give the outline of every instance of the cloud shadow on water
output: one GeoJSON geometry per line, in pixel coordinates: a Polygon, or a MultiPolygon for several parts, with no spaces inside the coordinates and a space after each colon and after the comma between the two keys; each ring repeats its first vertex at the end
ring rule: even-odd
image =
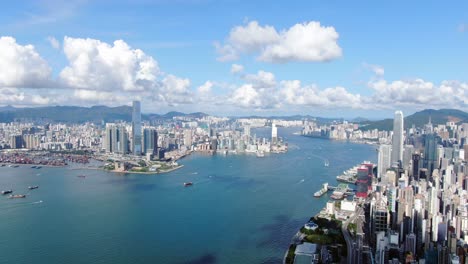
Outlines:
{"type": "Polygon", "coordinates": [[[292,238],[297,231],[301,228],[304,223],[304,220],[293,219],[286,215],[277,215],[271,223],[264,225],[258,229],[259,231],[264,234],[263,238],[257,245],[257,247],[265,247],[270,248],[276,250],[286,250],[290,243],[292,238]]]}

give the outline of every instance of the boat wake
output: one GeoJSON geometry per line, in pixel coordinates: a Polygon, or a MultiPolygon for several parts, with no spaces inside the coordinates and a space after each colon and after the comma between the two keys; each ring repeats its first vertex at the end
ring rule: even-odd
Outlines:
{"type": "Polygon", "coordinates": [[[301,179],[297,184],[303,183],[305,180],[306,179],[301,179]]]}
{"type": "Polygon", "coordinates": [[[18,208],[22,207],[29,206],[37,204],[40,204],[44,202],[41,200],[34,202],[27,202],[17,203],[6,206],[0,208],[0,210],[5,210],[18,208]]]}

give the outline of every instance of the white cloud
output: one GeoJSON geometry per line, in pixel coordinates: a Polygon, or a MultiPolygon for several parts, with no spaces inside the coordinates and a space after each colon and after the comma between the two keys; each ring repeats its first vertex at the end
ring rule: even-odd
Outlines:
{"type": "Polygon", "coordinates": [[[255,108],[265,108],[266,106],[262,100],[262,98],[259,92],[250,84],[244,84],[238,88],[234,91],[231,98],[231,102],[238,106],[244,107],[255,108]]]}
{"type": "Polygon", "coordinates": [[[362,97],[358,94],[352,94],[342,87],[327,88],[321,91],[316,85],[302,86],[300,80],[294,80],[290,81],[281,81],[281,88],[279,92],[285,104],[293,106],[301,105],[304,106],[330,108],[351,108],[355,109],[360,108],[364,108],[367,106],[362,103],[362,97]]]}
{"type": "Polygon", "coordinates": [[[368,86],[376,92],[372,95],[372,101],[378,104],[387,104],[395,106],[408,106],[417,108],[438,107],[449,108],[468,109],[468,84],[466,83],[455,81],[443,81],[438,85],[422,79],[415,79],[411,80],[400,80],[389,82],[382,80],[372,81],[368,83],[368,86]]]}
{"type": "Polygon", "coordinates": [[[60,43],[55,37],[49,36],[48,38],[47,36],[47,40],[54,49],[60,49],[60,43]]]}
{"type": "Polygon", "coordinates": [[[191,83],[189,79],[180,78],[176,76],[172,75],[168,75],[162,80],[162,84],[160,88],[159,95],[164,101],[170,105],[193,103],[193,94],[190,89],[191,83]]]}
{"type": "Polygon", "coordinates": [[[256,74],[247,74],[242,77],[244,80],[253,84],[254,88],[271,88],[276,86],[276,82],[275,77],[273,73],[261,70],[256,74]]]}
{"type": "Polygon", "coordinates": [[[0,87],[43,87],[47,85],[50,80],[52,70],[44,59],[38,54],[33,45],[19,45],[13,37],[0,37],[0,87]]]}
{"type": "Polygon", "coordinates": [[[268,25],[264,26],[259,25],[257,21],[252,21],[244,26],[237,26],[232,29],[224,45],[218,43],[214,44],[219,55],[218,60],[223,61],[230,61],[238,59],[241,54],[247,54],[258,53],[257,59],[263,61],[277,63],[283,63],[293,61],[309,61],[318,62],[329,61],[341,57],[342,51],[337,42],[339,36],[334,27],[327,27],[321,26],[320,22],[313,21],[294,25],[290,28],[279,32],[273,27],[268,25]]]}
{"type": "Polygon", "coordinates": [[[234,74],[240,73],[244,71],[244,66],[242,65],[236,64],[232,64],[231,67],[231,73],[234,74]]]}
{"type": "Polygon", "coordinates": [[[31,106],[46,105],[50,103],[50,98],[45,96],[36,94],[32,92],[33,89],[6,88],[0,88],[0,105],[14,105],[31,106]]]}
{"type": "Polygon", "coordinates": [[[215,85],[210,81],[206,81],[203,85],[199,86],[197,90],[199,93],[204,94],[211,93],[213,85],[215,85]]]}
{"type": "Polygon", "coordinates": [[[73,88],[84,89],[109,90],[140,91],[151,89],[155,84],[157,77],[160,73],[157,62],[152,57],[147,55],[141,49],[133,49],[126,43],[122,40],[117,40],[111,45],[95,39],[87,39],[64,37],[63,48],[66,56],[70,64],[62,70],[60,74],[60,79],[65,85],[73,88]]]}

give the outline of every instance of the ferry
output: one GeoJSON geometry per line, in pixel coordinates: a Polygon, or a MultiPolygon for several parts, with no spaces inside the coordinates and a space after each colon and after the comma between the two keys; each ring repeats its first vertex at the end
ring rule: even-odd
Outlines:
{"type": "Polygon", "coordinates": [[[314,197],[318,198],[320,197],[327,192],[326,190],[322,189],[314,193],[314,197]]]}
{"type": "Polygon", "coordinates": [[[318,191],[314,193],[314,197],[318,198],[319,197],[320,197],[325,194],[328,190],[328,183],[324,183],[322,186],[322,187],[323,188],[318,191]]]}
{"type": "Polygon", "coordinates": [[[340,176],[336,176],[336,180],[340,182],[350,183],[352,184],[356,184],[356,178],[352,176],[348,175],[338,175],[340,176]]]}
{"type": "Polygon", "coordinates": [[[40,187],[38,186],[29,186],[28,189],[30,190],[37,189],[40,187]]]}
{"type": "Polygon", "coordinates": [[[340,200],[344,199],[344,193],[340,191],[334,191],[330,197],[331,199],[336,200],[340,200]]]}
{"type": "Polygon", "coordinates": [[[17,195],[10,195],[9,197],[10,199],[19,198],[24,198],[27,196],[23,194],[19,194],[17,195]]]}
{"type": "Polygon", "coordinates": [[[194,184],[191,182],[184,182],[184,187],[192,186],[194,184]]]}
{"type": "Polygon", "coordinates": [[[3,194],[1,195],[11,194],[13,192],[10,188],[10,190],[5,190],[1,192],[3,194]]]}

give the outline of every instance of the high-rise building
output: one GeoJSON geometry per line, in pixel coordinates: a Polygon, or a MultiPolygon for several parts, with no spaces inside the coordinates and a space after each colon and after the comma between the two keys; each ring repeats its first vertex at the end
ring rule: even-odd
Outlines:
{"type": "Polygon", "coordinates": [[[124,154],[128,153],[128,134],[124,126],[119,126],[115,124],[109,122],[106,126],[105,144],[104,144],[106,151],[106,152],[113,153],[117,153],[124,154]]]}
{"type": "Polygon", "coordinates": [[[192,130],[185,130],[184,133],[184,145],[190,148],[191,148],[191,147],[193,143],[193,134],[192,130]]]}
{"type": "Polygon", "coordinates": [[[155,155],[157,153],[158,143],[158,134],[156,129],[152,128],[146,128],[144,129],[143,138],[143,153],[147,154],[151,154],[155,155]]]}
{"type": "Polygon", "coordinates": [[[430,175],[432,175],[433,170],[437,168],[437,139],[436,134],[432,133],[428,134],[426,134],[424,140],[424,167],[427,168],[429,176],[430,175]]]}
{"type": "Polygon", "coordinates": [[[393,125],[392,149],[391,162],[393,164],[403,160],[403,140],[404,142],[403,134],[404,128],[403,113],[400,111],[396,111],[395,113],[393,125]]]}
{"type": "Polygon", "coordinates": [[[10,138],[10,147],[13,149],[19,149],[23,147],[23,139],[22,135],[11,135],[10,138]]]}
{"type": "Polygon", "coordinates": [[[412,158],[412,156],[415,150],[413,145],[404,145],[403,152],[402,166],[404,170],[409,170],[410,168],[409,169],[410,162],[412,158]]]}
{"type": "Polygon", "coordinates": [[[132,123],[132,151],[134,155],[141,155],[142,151],[142,138],[141,117],[141,106],[139,101],[133,101],[132,123]]]}
{"type": "Polygon", "coordinates": [[[468,162],[468,142],[465,142],[463,149],[464,149],[464,160],[468,162]]]}
{"type": "Polygon", "coordinates": [[[277,128],[275,123],[273,123],[272,126],[272,142],[273,144],[277,143],[278,136],[277,133],[277,128]]]}
{"type": "Polygon", "coordinates": [[[419,175],[420,163],[421,155],[418,153],[416,153],[412,155],[412,171],[411,175],[414,180],[419,181],[419,175]]]}
{"type": "Polygon", "coordinates": [[[381,145],[379,146],[378,159],[378,170],[377,177],[380,178],[385,175],[387,168],[388,170],[391,166],[391,146],[389,145],[381,145]]]}

